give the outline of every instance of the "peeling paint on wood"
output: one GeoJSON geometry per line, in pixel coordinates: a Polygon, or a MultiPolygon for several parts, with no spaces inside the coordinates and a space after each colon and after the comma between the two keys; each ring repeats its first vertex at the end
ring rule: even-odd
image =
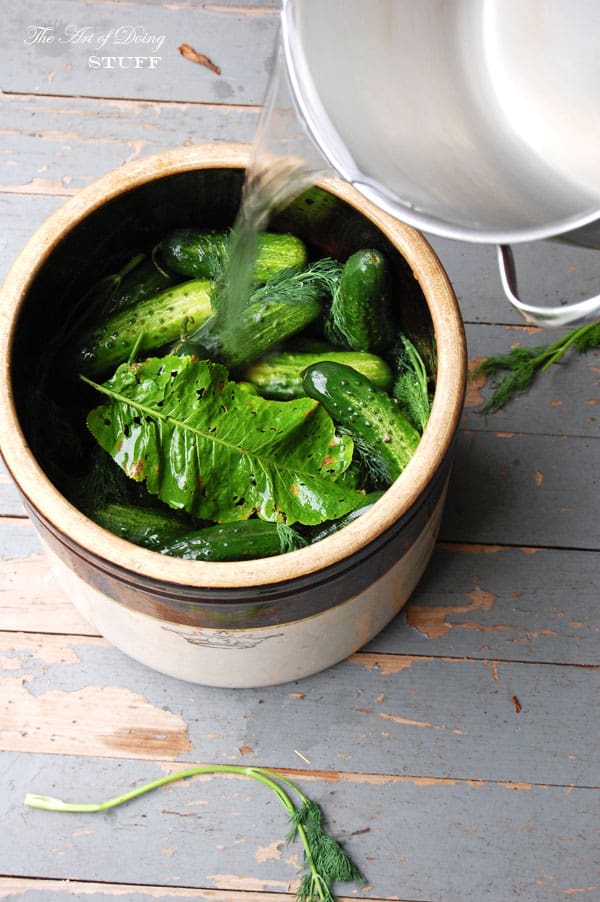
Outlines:
{"type": "Polygon", "coordinates": [[[361,652],[351,656],[348,660],[349,662],[361,665],[369,670],[385,675],[399,673],[413,666],[414,663],[433,659],[422,656],[417,657],[396,655],[392,656],[380,655],[365,652],[361,652]]]}
{"type": "Polygon", "coordinates": [[[279,890],[293,889],[289,881],[283,880],[272,880],[260,878],[251,878],[240,876],[236,874],[225,874],[218,873],[208,875],[211,882],[214,887],[226,890],[234,890],[248,892],[279,890]]]}
{"type": "Polygon", "coordinates": [[[0,629],[12,631],[30,631],[63,634],[67,633],[98,636],[97,630],[84,620],[67,597],[53,575],[45,555],[34,554],[21,560],[0,560],[0,629]]]}
{"type": "Polygon", "coordinates": [[[481,390],[486,384],[487,380],[485,374],[479,374],[475,375],[475,369],[485,358],[481,356],[474,359],[470,359],[468,363],[468,378],[464,404],[466,409],[473,408],[479,408],[484,404],[485,400],[481,390]]]}
{"type": "MultiPolygon", "coordinates": [[[[106,902],[113,899],[119,899],[123,902],[151,902],[156,899],[162,902],[177,902],[177,900],[194,900],[194,902],[224,902],[222,891],[203,888],[190,889],[173,887],[138,885],[125,885],[69,880],[45,880],[22,878],[0,878],[0,899],[17,900],[21,899],[25,902],[44,902],[50,898],[57,901],[93,897],[93,902],[106,902]]],[[[227,894],[227,902],[294,902],[291,894],[253,892],[229,890],[227,894]]],[[[350,897],[338,896],[339,902],[351,902],[350,897]]]]}
{"type": "Polygon", "coordinates": [[[0,739],[3,749],[16,751],[47,747],[55,754],[73,755],[90,753],[102,746],[109,753],[124,755],[131,758],[177,756],[191,748],[187,726],[181,717],[149,704],[144,697],[128,689],[112,686],[89,686],[73,692],[54,690],[33,694],[30,689],[31,680],[27,677],[0,677],[0,739]],[[125,723],[119,725],[115,720],[115,712],[120,709],[126,712],[125,723]]]}
{"type": "MultiPolygon", "coordinates": [[[[470,599],[470,603],[461,606],[455,605],[423,608],[413,604],[407,605],[406,614],[407,624],[413,627],[431,639],[439,638],[453,628],[453,623],[448,620],[450,616],[471,613],[478,610],[490,611],[495,601],[494,594],[478,587],[466,596],[470,599]]],[[[485,629],[485,627],[469,622],[460,622],[460,628],[466,628],[485,629]]],[[[502,626],[496,626],[492,629],[502,629],[502,626]]]]}
{"type": "MultiPolygon", "coordinates": [[[[520,898],[552,901],[560,889],[593,884],[595,839],[593,827],[598,790],[575,788],[565,797],[563,787],[541,786],[518,781],[465,783],[449,779],[361,779],[360,773],[333,784],[316,779],[301,781],[334,817],[333,830],[365,872],[371,889],[353,893],[351,898],[460,899],[466,885],[473,898],[504,902],[518,886],[520,898]],[[546,896],[528,892],[543,872],[553,874],[553,886],[546,896]],[[444,859],[444,867],[430,867],[432,848],[444,859]],[[464,857],[479,863],[465,873],[464,857]],[[578,849],[577,857],[567,853],[575,841],[578,849]],[[526,837],[528,854],[523,856],[521,839],[526,837]]],[[[188,888],[209,887],[228,901],[237,899],[235,893],[293,893],[301,851],[294,845],[265,860],[264,850],[283,838],[287,820],[279,805],[268,804],[263,787],[242,785],[241,780],[215,780],[204,785],[208,807],[202,809],[202,819],[177,818],[177,843],[173,837],[173,817],[160,815],[162,791],[142,797],[127,806],[93,818],[94,838],[81,836],[75,846],[72,833],[90,824],[89,815],[54,816],[34,811],[24,812],[14,778],[7,784],[8,826],[15,840],[13,866],[22,868],[27,851],[23,836],[36,843],[38,859],[55,880],[77,868],[78,880],[115,882],[149,886],[165,881],[165,866],[188,888]],[[140,856],[124,856],[119,853],[143,827],[144,839],[140,856]],[[174,855],[161,855],[161,849],[175,849],[174,855]],[[235,817],[223,817],[223,811],[235,812],[235,817]]],[[[115,791],[114,764],[100,762],[101,770],[80,767],[77,757],[54,789],[61,792],[67,781],[71,798],[84,779],[90,793],[90,776],[95,773],[93,793],[99,797],[115,791]]],[[[19,756],[19,771],[26,782],[42,792],[52,766],[48,756],[19,756]]],[[[123,762],[118,779],[129,786],[154,777],[157,766],[152,762],[123,762]]],[[[197,793],[192,781],[171,786],[168,799],[177,799],[180,811],[197,793]]],[[[0,865],[4,866],[6,856],[0,849],[0,865]]]]}

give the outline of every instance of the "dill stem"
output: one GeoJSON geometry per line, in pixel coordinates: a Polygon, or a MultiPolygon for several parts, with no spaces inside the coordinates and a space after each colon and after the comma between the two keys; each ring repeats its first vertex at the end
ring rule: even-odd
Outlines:
{"type": "Polygon", "coordinates": [[[107,810],[132,800],[148,792],[178,780],[204,774],[229,773],[245,776],[258,780],[273,789],[284,806],[293,814],[295,808],[284,790],[274,781],[275,773],[270,777],[264,777],[258,769],[236,765],[202,765],[169,774],[135,788],[127,792],[98,803],[71,803],[50,797],[28,793],[23,801],[29,806],[51,811],[80,812],[94,812],[107,810]]]}
{"type": "Polygon", "coordinates": [[[585,324],[569,332],[553,344],[546,348],[542,354],[536,360],[544,361],[541,366],[542,371],[546,370],[554,363],[562,358],[570,346],[576,343],[582,335],[586,333],[590,328],[590,324],[585,324]]]}
{"type": "MultiPolygon", "coordinates": [[[[244,767],[237,765],[202,765],[169,774],[135,788],[127,792],[98,803],[78,803],[68,802],[48,796],[29,793],[24,797],[24,803],[31,807],[49,811],[89,813],[104,811],[128,802],[148,792],[178,780],[200,775],[229,773],[254,779],[273,791],[292,819],[297,813],[296,807],[288,794],[280,784],[287,786],[304,802],[309,802],[308,797],[291,781],[274,772],[261,768],[244,767]]],[[[306,865],[311,872],[313,884],[322,902],[326,902],[327,897],[322,892],[322,879],[317,869],[308,836],[302,823],[294,820],[295,831],[303,844],[306,865]]]]}

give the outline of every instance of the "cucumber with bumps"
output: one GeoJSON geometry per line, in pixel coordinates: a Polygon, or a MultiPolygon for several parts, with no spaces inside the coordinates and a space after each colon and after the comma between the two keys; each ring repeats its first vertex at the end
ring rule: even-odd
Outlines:
{"type": "Polygon", "coordinates": [[[77,371],[87,376],[94,377],[107,372],[129,359],[131,352],[136,345],[139,352],[150,352],[178,339],[193,326],[199,327],[212,314],[211,297],[211,281],[204,279],[188,281],[167,289],[115,313],[83,336],[77,344],[75,355],[75,364],[77,371]]]}
{"type": "Polygon", "coordinates": [[[324,360],[307,368],[303,375],[303,384],[306,395],[320,402],[340,428],[350,434],[366,463],[378,477],[389,485],[396,479],[411,459],[419,443],[420,435],[393,399],[385,392],[379,389],[362,374],[343,364],[324,360]]]}
{"type": "Polygon", "coordinates": [[[191,522],[165,506],[164,510],[151,507],[112,501],[98,507],[91,512],[92,519],[101,526],[118,536],[143,547],[157,550],[170,542],[174,541],[190,531],[191,522]]]}
{"type": "Polygon", "coordinates": [[[302,546],[305,542],[296,531],[284,524],[256,519],[250,519],[225,524],[208,526],[175,539],[161,548],[161,553],[190,560],[219,562],[249,560],[273,556],[291,551],[302,546]]]}
{"type": "Polygon", "coordinates": [[[255,385],[262,396],[279,400],[289,400],[303,395],[302,373],[310,365],[326,360],[345,364],[362,373],[376,385],[386,391],[392,384],[392,372],[388,364],[380,357],[366,352],[342,351],[334,347],[318,351],[310,352],[283,351],[271,354],[257,361],[245,370],[244,378],[255,385]]]}
{"type": "Polygon", "coordinates": [[[381,353],[391,346],[395,333],[391,308],[392,290],[392,280],[389,264],[384,254],[377,249],[362,249],[349,257],[343,267],[338,284],[334,292],[325,331],[330,340],[351,350],[381,353]]]}
{"type": "MultiPolygon", "coordinates": [[[[225,231],[213,231],[189,228],[175,230],[163,239],[157,246],[158,257],[168,270],[188,278],[213,278],[222,270],[228,259],[229,233],[225,231]]],[[[307,262],[307,250],[303,242],[294,235],[264,232],[258,235],[257,257],[254,266],[253,277],[256,282],[265,282],[282,269],[303,267],[307,262]]]]}

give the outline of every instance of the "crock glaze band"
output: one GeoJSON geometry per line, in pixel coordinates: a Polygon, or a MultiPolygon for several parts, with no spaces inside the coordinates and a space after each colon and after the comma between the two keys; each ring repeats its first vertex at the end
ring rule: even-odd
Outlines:
{"type": "Polygon", "coordinates": [[[445,493],[453,454],[449,451],[445,461],[418,502],[378,538],[358,551],[321,570],[279,583],[265,584],[249,588],[216,589],[208,586],[182,586],[148,577],[142,572],[131,573],[89,549],[83,550],[73,538],[57,529],[47,521],[25,500],[26,509],[51,551],[81,578],[107,597],[133,610],[171,623],[210,628],[241,628],[262,627],[296,621],[344,603],[361,592],[389,570],[412,546],[426,527],[436,506],[445,493]]]}

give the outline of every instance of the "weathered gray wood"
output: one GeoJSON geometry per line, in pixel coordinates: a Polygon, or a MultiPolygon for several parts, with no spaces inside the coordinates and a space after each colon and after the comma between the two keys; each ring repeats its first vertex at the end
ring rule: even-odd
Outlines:
{"type": "Polygon", "coordinates": [[[60,754],[136,758],[212,759],[252,764],[267,760],[272,766],[357,771],[468,779],[598,786],[597,736],[590,726],[597,722],[600,691],[600,667],[579,667],[362,653],[323,673],[299,682],[261,690],[228,691],[182,684],[131,661],[100,638],[0,634],[0,653],[6,669],[0,677],[0,747],[12,751],[54,751],[60,754]],[[519,700],[522,710],[518,713],[513,696],[519,700]]]}
{"type": "MultiPolygon", "coordinates": [[[[4,147],[0,191],[69,196],[106,172],[134,159],[174,147],[222,140],[252,142],[259,116],[259,109],[192,103],[175,103],[120,99],[103,101],[86,98],[67,98],[0,95],[0,116],[11,125],[11,139],[4,147]]],[[[25,218],[28,204],[23,200],[25,218]]]]}
{"type": "MultiPolygon", "coordinates": [[[[84,899],[88,902],[112,902],[117,899],[121,902],[152,902],[159,899],[163,902],[174,902],[193,899],[197,902],[224,902],[223,890],[156,887],[137,885],[113,884],[67,880],[53,880],[22,878],[0,878],[0,899],[24,902],[70,902],[74,899],[84,899]]],[[[295,893],[282,893],[227,890],[227,902],[295,902],[295,893]]],[[[350,902],[358,897],[338,897],[339,902],[350,902]]]]}
{"type": "Polygon", "coordinates": [[[0,193],[0,215],[3,225],[2,233],[0,237],[0,280],[3,280],[10,266],[26,242],[47,217],[65,200],[61,197],[40,195],[41,196],[21,196],[0,193]]]}
{"type": "MultiPolygon", "coordinates": [[[[600,293],[600,264],[597,251],[551,240],[522,244],[514,249],[521,299],[526,303],[550,306],[557,306],[565,302],[577,301],[600,293]]],[[[523,324],[523,318],[511,306],[503,293],[496,261],[496,250],[494,246],[455,241],[427,235],[452,281],[466,322],[523,324]]]]}
{"type": "Polygon", "coordinates": [[[23,517],[1,517],[0,522],[0,560],[5,561],[19,560],[23,561],[34,555],[40,555],[42,548],[38,537],[29,520],[23,517]]]}
{"type": "MultiPolygon", "coordinates": [[[[438,656],[587,665],[597,665],[600,628],[597,581],[598,553],[479,545],[441,545],[437,547],[423,579],[405,610],[365,650],[371,653],[438,656]]],[[[4,555],[0,562],[0,630],[52,633],[71,635],[98,635],[78,613],[54,577],[31,524],[0,521],[0,545],[4,555]]]]}
{"type": "MultiPolygon", "coordinates": [[[[399,898],[415,900],[477,899],[504,902],[508,899],[555,900],[571,893],[586,891],[591,899],[597,882],[597,790],[548,786],[407,779],[356,774],[340,778],[298,777],[303,790],[322,805],[331,828],[366,873],[369,886],[355,894],[360,898],[399,898]],[[477,862],[477,867],[465,867],[465,861],[477,862]]],[[[29,876],[220,888],[227,899],[226,890],[285,891],[294,887],[300,855],[298,848],[285,849],[286,817],[265,788],[237,777],[205,777],[177,783],[102,815],[55,814],[23,809],[23,788],[72,800],[105,798],[164,773],[155,763],[71,759],[67,762],[51,756],[5,754],[2,761],[5,807],[4,825],[13,842],[0,856],[3,873],[14,872],[29,876]],[[124,856],[123,849],[136,850],[124,856]]]]}
{"type": "Polygon", "coordinates": [[[600,519],[598,515],[598,493],[600,458],[599,439],[562,436],[527,435],[510,432],[489,433],[474,431],[461,431],[457,441],[455,463],[441,536],[445,541],[600,549],[600,519]]]}
{"type": "Polygon", "coordinates": [[[0,458],[0,516],[14,517],[17,516],[24,516],[24,510],[20,496],[12,479],[7,470],[2,458],[0,458]]]}
{"type": "Polygon", "coordinates": [[[408,605],[387,629],[370,643],[366,651],[503,660],[515,660],[593,665],[597,664],[600,638],[600,609],[598,603],[598,574],[600,570],[599,553],[478,545],[439,545],[436,549],[424,577],[408,605]]]}
{"type": "MultiPolygon", "coordinates": [[[[84,899],[88,902],[108,902],[117,898],[122,902],[150,902],[159,898],[163,902],[192,899],[196,902],[224,902],[225,898],[222,890],[200,889],[184,889],[97,883],[85,883],[68,880],[60,881],[4,878],[0,877],[0,899],[19,900],[26,902],[64,902],[76,899],[84,899]]],[[[227,890],[226,902],[295,902],[296,893],[281,893],[227,890]]],[[[348,897],[337,895],[338,902],[351,902],[359,896],[348,897]]],[[[394,902],[398,902],[398,896],[393,896],[394,902]]]]}
{"type": "Polygon", "coordinates": [[[2,518],[0,524],[0,630],[66,634],[97,635],[97,631],[86,622],[78,613],[53,574],[40,542],[29,520],[24,519],[2,518]]]}
{"type": "Polygon", "coordinates": [[[6,9],[3,54],[0,82],[3,92],[62,95],[171,100],[253,105],[263,103],[276,41],[278,18],[275,9],[258,7],[247,12],[240,8],[165,3],[158,6],[137,1],[126,5],[73,3],[68,0],[47,0],[34,16],[29,5],[14,4],[6,9]],[[221,69],[221,75],[185,59],[177,49],[184,42],[211,59],[221,69]],[[142,63],[119,63],[119,58],[142,58],[142,63]],[[37,26],[50,29],[39,39],[40,31],[31,31],[37,26]],[[112,63],[95,62],[103,58],[114,58],[112,63]],[[140,39],[134,42],[128,38],[132,33],[140,39]]]}
{"type": "MultiPolygon", "coordinates": [[[[492,432],[502,431],[600,437],[600,348],[581,354],[569,352],[560,364],[556,364],[537,376],[526,393],[519,395],[505,407],[492,414],[482,415],[481,408],[492,394],[494,380],[473,374],[468,386],[463,417],[461,423],[462,428],[492,432]]],[[[466,330],[471,372],[480,360],[492,356],[505,355],[514,347],[533,347],[551,344],[561,337],[564,331],[542,330],[520,327],[468,325],[466,330]]]]}

